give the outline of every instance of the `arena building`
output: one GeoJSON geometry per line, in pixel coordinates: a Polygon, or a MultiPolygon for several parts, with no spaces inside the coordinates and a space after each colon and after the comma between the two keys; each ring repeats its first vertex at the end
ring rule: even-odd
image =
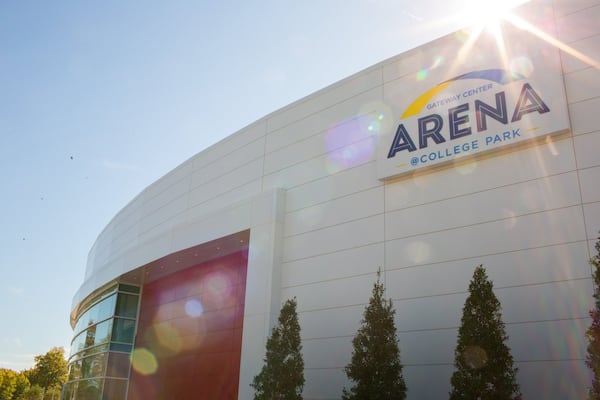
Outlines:
{"type": "Polygon", "coordinates": [[[339,399],[348,382],[343,370],[352,353],[352,342],[380,267],[388,298],[392,297],[409,399],[447,399],[459,323],[473,269],[483,263],[500,301],[524,399],[581,399],[592,381],[585,365],[588,312],[594,305],[589,261],[600,226],[600,4],[598,0],[535,0],[520,7],[497,27],[456,32],[382,62],[262,118],[188,160],[144,190],[112,219],[90,250],[84,282],[75,295],[71,315],[74,337],[69,361],[70,373],[62,399],[252,399],[250,383],[262,366],[266,341],[284,299],[297,298],[305,368],[304,399],[339,399]]]}

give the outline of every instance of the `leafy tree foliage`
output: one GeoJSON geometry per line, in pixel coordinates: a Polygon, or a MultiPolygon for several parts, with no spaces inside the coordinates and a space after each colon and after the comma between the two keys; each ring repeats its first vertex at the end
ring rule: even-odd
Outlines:
{"type": "Polygon", "coordinates": [[[595,286],[594,297],[596,301],[596,307],[589,312],[592,321],[590,326],[586,332],[586,336],[589,342],[587,350],[586,362],[587,366],[591,369],[593,374],[592,381],[592,386],[589,390],[589,400],[600,400],[600,236],[595,244],[596,254],[590,261],[593,271],[593,278],[595,286]]]}
{"type": "Polygon", "coordinates": [[[301,352],[300,327],[296,309],[297,303],[295,298],[285,302],[280,312],[277,326],[273,328],[271,335],[266,344],[266,355],[261,372],[255,377],[251,385],[255,390],[255,400],[301,400],[304,383],[304,364],[301,352]]]}
{"type": "Polygon", "coordinates": [[[17,377],[18,373],[14,371],[7,369],[0,369],[0,399],[4,400],[8,400],[12,399],[14,394],[16,390],[17,382],[17,377]]]}
{"type": "Polygon", "coordinates": [[[348,392],[344,387],[342,399],[347,400],[381,400],[396,399],[400,400],[406,398],[406,386],[404,381],[394,318],[395,313],[391,299],[384,299],[384,286],[380,281],[379,271],[378,278],[373,288],[371,297],[365,309],[359,330],[353,339],[354,348],[351,361],[345,368],[346,376],[355,383],[348,392]]]}
{"type": "Polygon", "coordinates": [[[28,400],[55,399],[59,398],[62,385],[66,382],[67,376],[67,361],[65,360],[63,348],[53,348],[45,354],[34,357],[35,367],[19,372],[7,369],[0,369],[0,400],[28,400]]]}
{"type": "Polygon", "coordinates": [[[41,399],[43,395],[43,391],[41,387],[37,385],[34,385],[27,388],[18,400],[37,400],[41,399]]]}
{"type": "Polygon", "coordinates": [[[520,388],[516,381],[516,374],[518,369],[513,366],[513,359],[509,349],[505,342],[508,338],[501,315],[501,306],[493,291],[493,284],[488,278],[484,268],[481,264],[475,269],[474,274],[469,286],[469,295],[464,306],[455,354],[455,365],[456,369],[451,378],[452,389],[450,393],[450,400],[469,399],[503,400],[512,399],[521,399],[520,388]]]}
{"type": "Polygon", "coordinates": [[[64,350],[62,347],[54,347],[45,354],[36,356],[34,358],[35,364],[28,377],[31,384],[40,386],[44,390],[51,388],[63,386],[67,379],[67,360],[65,359],[64,350]]]}
{"type": "Polygon", "coordinates": [[[19,400],[23,399],[23,395],[30,385],[29,381],[23,372],[18,372],[8,369],[0,369],[0,400],[19,400]]]}
{"type": "Polygon", "coordinates": [[[30,387],[30,383],[24,372],[18,372],[16,378],[16,386],[15,391],[13,394],[13,399],[17,399],[20,400],[22,399],[24,394],[30,387]]]}

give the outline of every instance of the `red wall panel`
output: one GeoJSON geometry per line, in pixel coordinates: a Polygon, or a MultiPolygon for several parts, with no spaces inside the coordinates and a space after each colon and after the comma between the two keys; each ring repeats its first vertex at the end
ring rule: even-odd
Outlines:
{"type": "Polygon", "coordinates": [[[128,395],[128,400],[170,399],[177,400],[195,399],[220,400],[237,399],[245,296],[247,261],[247,249],[218,259],[209,261],[172,274],[145,285],[143,289],[128,395]],[[152,353],[150,359],[138,356],[142,348],[152,353]]]}

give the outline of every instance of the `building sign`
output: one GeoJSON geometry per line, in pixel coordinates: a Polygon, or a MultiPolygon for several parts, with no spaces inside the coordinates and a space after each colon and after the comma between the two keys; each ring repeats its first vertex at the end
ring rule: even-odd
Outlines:
{"type": "MultiPolygon", "coordinates": [[[[469,69],[456,75],[457,68],[452,68],[455,75],[445,78],[449,71],[432,74],[440,79],[436,82],[430,79],[406,81],[406,91],[395,90],[410,94],[397,103],[398,122],[380,137],[378,155],[378,174],[380,179],[415,171],[422,168],[455,161],[479,153],[495,150],[546,135],[564,132],[569,129],[565,95],[558,61],[558,51],[538,39],[529,45],[545,48],[532,48],[531,55],[521,53],[508,63],[495,56],[478,57],[480,61],[477,66],[470,62],[469,69]]],[[[475,47],[470,51],[475,52],[482,50],[475,47]]],[[[528,34],[521,32],[521,37],[528,34]]]]}

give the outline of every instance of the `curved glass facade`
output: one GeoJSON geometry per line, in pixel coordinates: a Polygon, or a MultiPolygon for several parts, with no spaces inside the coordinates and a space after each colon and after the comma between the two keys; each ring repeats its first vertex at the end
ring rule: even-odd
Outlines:
{"type": "Polygon", "coordinates": [[[111,287],[95,297],[89,302],[90,306],[78,317],[74,330],[74,337],[71,343],[71,352],[69,358],[69,378],[63,389],[62,400],[78,400],[126,400],[127,384],[130,372],[130,355],[134,340],[139,301],[140,287],[120,284],[111,287]]]}

